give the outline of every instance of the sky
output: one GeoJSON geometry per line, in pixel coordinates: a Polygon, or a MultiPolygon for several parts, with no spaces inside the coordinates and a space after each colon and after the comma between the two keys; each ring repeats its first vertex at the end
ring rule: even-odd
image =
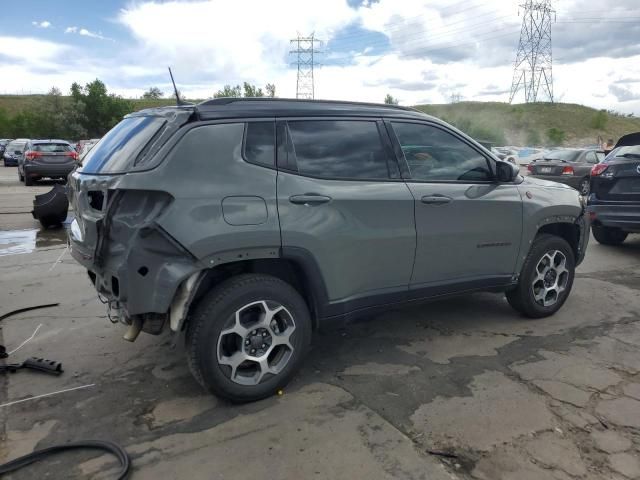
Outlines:
{"type": "MultiPolygon", "coordinates": [[[[508,101],[523,15],[522,0],[172,0],[0,0],[3,7],[0,34],[0,93],[44,93],[54,86],[67,93],[72,82],[84,84],[99,77],[111,91],[126,97],[140,97],[149,87],[156,86],[169,95],[172,89],[166,66],[171,66],[179,89],[187,98],[208,98],[226,84],[274,84],[279,97],[295,97],[297,72],[290,39],[313,33],[319,41],[315,75],[315,98],[382,102],[388,92],[405,105],[450,102],[453,96],[472,101],[508,101]]],[[[556,13],[552,24],[554,100],[640,115],[640,0],[551,0],[556,13]]],[[[515,99],[515,103],[525,101],[522,92],[515,99]]]]}

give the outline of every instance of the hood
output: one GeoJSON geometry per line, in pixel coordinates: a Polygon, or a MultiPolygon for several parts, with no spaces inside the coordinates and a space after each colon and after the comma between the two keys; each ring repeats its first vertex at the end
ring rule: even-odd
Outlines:
{"type": "Polygon", "coordinates": [[[525,176],[523,183],[524,185],[528,185],[547,188],[555,188],[575,190],[573,188],[567,185],[561,183],[545,180],[538,178],[530,176],[525,176]]]}
{"type": "Polygon", "coordinates": [[[631,146],[640,145],[640,132],[635,132],[637,133],[632,133],[621,137],[616,144],[614,148],[625,146],[631,146]]]}

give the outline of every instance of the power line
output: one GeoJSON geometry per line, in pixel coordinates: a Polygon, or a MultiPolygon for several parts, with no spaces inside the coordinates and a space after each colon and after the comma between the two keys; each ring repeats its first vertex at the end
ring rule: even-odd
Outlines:
{"type": "Polygon", "coordinates": [[[315,90],[314,79],[314,67],[317,63],[315,61],[315,55],[322,52],[316,49],[316,45],[321,46],[322,42],[314,37],[314,32],[310,36],[305,37],[298,34],[297,38],[290,40],[291,46],[295,48],[289,52],[298,56],[295,63],[297,66],[297,75],[296,98],[303,99],[314,99],[315,90]]]}
{"type": "Polygon", "coordinates": [[[509,101],[511,104],[518,92],[523,88],[526,103],[537,102],[540,85],[552,103],[553,101],[552,52],[551,28],[552,18],[556,14],[551,5],[550,0],[528,0],[520,6],[525,10],[522,22],[520,39],[515,62],[509,101]]]}

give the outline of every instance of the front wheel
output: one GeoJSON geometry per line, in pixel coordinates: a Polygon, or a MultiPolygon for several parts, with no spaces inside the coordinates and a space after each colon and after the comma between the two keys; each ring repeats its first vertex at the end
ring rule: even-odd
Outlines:
{"type": "Polygon", "coordinates": [[[526,259],[516,288],[506,293],[507,300],[514,309],[530,318],[540,318],[552,315],[560,309],[568,297],[571,290],[575,274],[575,259],[573,250],[566,240],[558,236],[547,234],[543,234],[536,237],[526,259]]]}
{"type": "Polygon", "coordinates": [[[206,295],[196,308],[187,328],[186,343],[190,369],[198,382],[214,394],[235,402],[255,401],[272,395],[288,383],[300,366],[310,344],[312,325],[307,305],[299,293],[290,285],[275,277],[259,274],[244,274],[226,280],[206,295]]]}
{"type": "Polygon", "coordinates": [[[611,227],[597,226],[593,226],[592,231],[594,238],[600,243],[604,245],[618,245],[624,242],[628,235],[628,233],[618,228],[611,227]]]}

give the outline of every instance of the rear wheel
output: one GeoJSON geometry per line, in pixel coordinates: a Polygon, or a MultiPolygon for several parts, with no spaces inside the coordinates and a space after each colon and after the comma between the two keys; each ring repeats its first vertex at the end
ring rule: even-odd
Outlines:
{"type": "Polygon", "coordinates": [[[30,186],[34,185],[34,181],[33,177],[29,177],[25,171],[24,180],[25,186],[30,186]]]}
{"type": "Polygon", "coordinates": [[[593,226],[592,231],[595,239],[600,243],[606,245],[618,245],[624,242],[628,235],[628,233],[618,228],[599,226],[593,226]]]}
{"type": "Polygon", "coordinates": [[[506,293],[507,300],[514,309],[531,318],[540,318],[552,315],[560,309],[566,300],[571,290],[575,273],[575,262],[574,253],[567,241],[560,237],[548,234],[543,234],[536,237],[526,259],[516,288],[506,293]]]}
{"type": "Polygon", "coordinates": [[[309,345],[311,336],[311,321],[305,301],[292,286],[275,277],[259,274],[243,274],[225,281],[206,295],[196,308],[187,328],[186,342],[189,365],[196,380],[214,394],[235,402],[248,402],[271,396],[289,382],[301,364],[309,345]]]}
{"type": "Polygon", "coordinates": [[[19,167],[18,169],[18,173],[19,181],[24,183],[25,179],[24,177],[20,171],[19,167]]]}

